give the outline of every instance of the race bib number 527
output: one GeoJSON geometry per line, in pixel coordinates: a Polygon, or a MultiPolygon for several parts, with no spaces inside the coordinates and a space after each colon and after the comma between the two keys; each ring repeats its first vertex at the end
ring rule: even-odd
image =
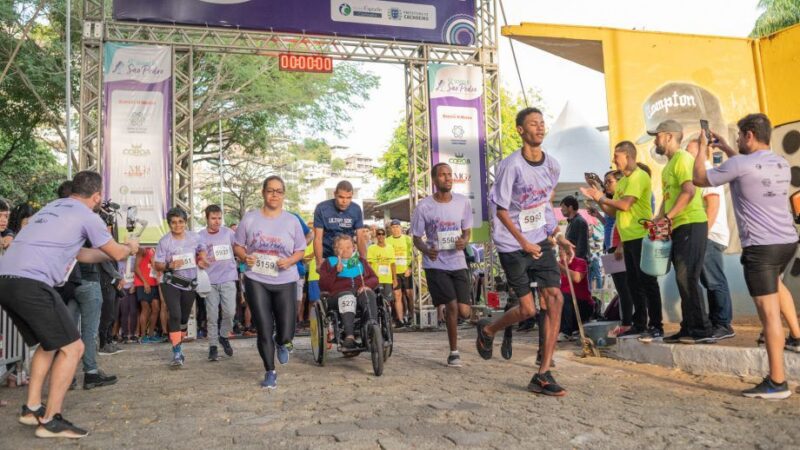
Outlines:
{"type": "Polygon", "coordinates": [[[338,300],[339,312],[343,314],[346,313],[356,313],[356,299],[354,295],[342,295],[338,300]]]}

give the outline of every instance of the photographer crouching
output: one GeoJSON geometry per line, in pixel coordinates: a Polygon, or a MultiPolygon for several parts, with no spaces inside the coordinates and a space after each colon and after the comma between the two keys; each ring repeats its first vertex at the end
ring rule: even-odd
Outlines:
{"type": "Polygon", "coordinates": [[[102,178],[97,172],[81,171],[75,175],[69,197],[53,201],[32,217],[29,224],[19,234],[0,262],[0,304],[7,312],[29,346],[40,344],[33,357],[31,365],[31,375],[26,404],[22,406],[19,422],[36,427],[35,436],[45,438],[82,438],[89,432],[76,426],[61,416],[63,401],[84,349],[84,344],[67,308],[53,286],[63,284],[77,262],[95,264],[111,259],[120,260],[137,252],[139,243],[135,241],[122,245],[115,242],[102,219],[95,213],[101,202],[102,178]],[[49,374],[50,380],[47,406],[42,405],[42,387],[49,374]],[[92,248],[82,247],[87,240],[92,243],[92,248]]]}

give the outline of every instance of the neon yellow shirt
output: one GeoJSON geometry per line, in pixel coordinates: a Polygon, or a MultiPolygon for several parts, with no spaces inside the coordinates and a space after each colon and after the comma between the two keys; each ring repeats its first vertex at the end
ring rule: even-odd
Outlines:
{"type": "Polygon", "coordinates": [[[394,254],[397,274],[403,274],[410,266],[412,259],[412,252],[413,242],[411,237],[407,235],[402,235],[398,238],[391,236],[387,237],[387,245],[392,247],[394,250],[394,254]]]}
{"type": "Polygon", "coordinates": [[[391,265],[395,263],[394,249],[388,245],[382,247],[377,244],[372,244],[368,249],[367,261],[378,276],[380,284],[393,284],[393,279],[391,265]]]}
{"type": "MultiPolygon", "coordinates": [[[[673,207],[681,191],[681,187],[686,181],[691,182],[693,178],[693,173],[694,159],[689,153],[684,150],[679,150],[668,162],[662,172],[662,187],[664,198],[664,214],[668,213],[673,207]]],[[[673,229],[686,224],[707,222],[707,216],[705,212],[702,200],[702,189],[695,189],[695,193],[687,206],[682,209],[672,220],[672,225],[673,229]]]]}
{"type": "Polygon", "coordinates": [[[311,256],[309,264],[308,281],[317,281],[321,278],[317,271],[316,264],[316,259],[313,257],[314,253],[313,242],[307,246],[304,254],[304,258],[311,256]]]}
{"type": "Polygon", "coordinates": [[[649,175],[641,169],[637,168],[628,176],[624,177],[619,181],[615,192],[614,199],[617,200],[627,196],[634,197],[636,200],[628,211],[617,211],[616,218],[616,223],[622,242],[640,239],[647,235],[646,229],[639,223],[640,219],[645,219],[650,220],[653,216],[652,208],[650,200],[652,194],[651,179],[649,175]]]}

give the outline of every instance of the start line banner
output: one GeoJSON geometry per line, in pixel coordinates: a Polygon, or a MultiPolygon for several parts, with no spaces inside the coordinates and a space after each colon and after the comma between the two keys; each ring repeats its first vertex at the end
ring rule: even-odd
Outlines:
{"type": "Polygon", "coordinates": [[[148,224],[139,241],[144,244],[155,244],[167,231],[165,220],[169,204],[171,155],[172,63],[170,47],[105,43],[103,62],[104,101],[103,110],[104,131],[103,150],[104,197],[121,205],[122,217],[118,224],[121,240],[126,235],[125,224],[127,206],[137,206],[138,218],[147,220],[148,224]]]}
{"type": "Polygon", "coordinates": [[[483,77],[480,67],[433,64],[429,66],[430,117],[432,150],[432,165],[442,162],[449,163],[453,172],[453,192],[467,196],[471,202],[475,227],[472,231],[472,242],[485,242],[490,239],[489,230],[486,185],[486,139],[483,101],[482,96],[483,77]]]}

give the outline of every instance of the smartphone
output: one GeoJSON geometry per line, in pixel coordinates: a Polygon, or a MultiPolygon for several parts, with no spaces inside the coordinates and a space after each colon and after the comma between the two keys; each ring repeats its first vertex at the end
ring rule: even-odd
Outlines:
{"type": "Polygon", "coordinates": [[[700,119],[700,125],[701,129],[705,134],[707,138],[707,142],[711,143],[713,138],[710,131],[708,121],[704,119],[700,119]]]}
{"type": "Polygon", "coordinates": [[[604,183],[600,177],[595,173],[588,172],[584,174],[587,184],[593,188],[604,192],[604,183]]]}
{"type": "Polygon", "coordinates": [[[723,158],[723,152],[719,151],[713,153],[713,166],[715,167],[719,166],[722,162],[723,158]]]}

